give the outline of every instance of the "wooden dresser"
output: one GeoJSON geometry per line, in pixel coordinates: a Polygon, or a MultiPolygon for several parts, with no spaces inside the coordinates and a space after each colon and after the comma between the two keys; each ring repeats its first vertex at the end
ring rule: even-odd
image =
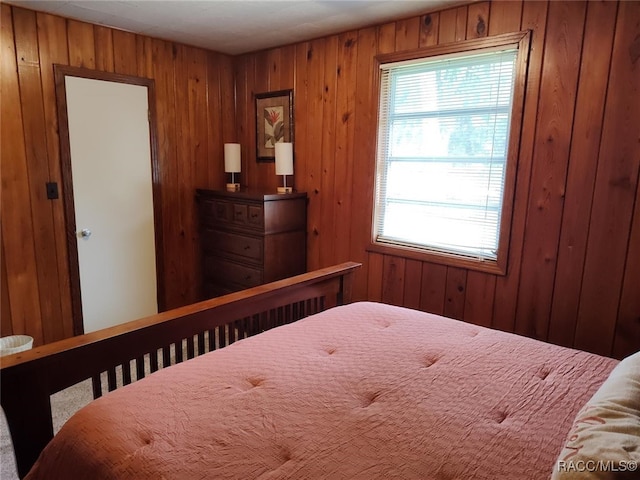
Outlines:
{"type": "Polygon", "coordinates": [[[250,190],[234,192],[198,189],[196,193],[200,225],[200,238],[203,257],[203,297],[209,298],[306,272],[306,223],[307,197],[305,193],[280,194],[259,192],[250,190]]]}

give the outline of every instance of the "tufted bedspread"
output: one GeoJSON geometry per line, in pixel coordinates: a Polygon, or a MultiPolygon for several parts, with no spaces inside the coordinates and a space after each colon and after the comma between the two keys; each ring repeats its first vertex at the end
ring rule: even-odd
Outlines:
{"type": "Polygon", "coordinates": [[[547,480],[574,417],[616,364],[614,360],[399,307],[370,303],[358,303],[336,308],[240,342],[159,372],[96,400],[72,417],[47,447],[27,478],[52,480],[57,479],[430,479],[547,480]]]}

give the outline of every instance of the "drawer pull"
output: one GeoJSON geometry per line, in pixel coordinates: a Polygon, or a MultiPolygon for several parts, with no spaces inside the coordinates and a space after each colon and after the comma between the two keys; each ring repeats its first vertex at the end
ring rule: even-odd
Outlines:
{"type": "Polygon", "coordinates": [[[246,281],[250,280],[252,278],[251,275],[247,275],[245,278],[246,281]]]}
{"type": "Polygon", "coordinates": [[[245,251],[250,250],[251,247],[248,245],[247,244],[244,248],[245,251]]]}

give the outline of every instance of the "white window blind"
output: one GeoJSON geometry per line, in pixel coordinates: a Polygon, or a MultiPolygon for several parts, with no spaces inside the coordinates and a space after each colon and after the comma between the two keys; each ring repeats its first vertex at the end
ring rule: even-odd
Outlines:
{"type": "Polygon", "coordinates": [[[471,55],[441,58],[436,57],[381,66],[376,196],[374,238],[376,242],[420,248],[492,261],[497,258],[513,95],[517,47],[471,55]]]}

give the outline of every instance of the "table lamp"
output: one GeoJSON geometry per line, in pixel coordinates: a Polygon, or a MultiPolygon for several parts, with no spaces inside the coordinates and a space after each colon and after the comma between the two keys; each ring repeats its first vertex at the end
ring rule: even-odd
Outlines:
{"type": "Polygon", "coordinates": [[[286,175],[293,175],[293,144],[289,142],[280,142],[275,144],[275,161],[276,175],[283,175],[283,186],[277,188],[277,193],[292,193],[293,190],[291,186],[287,186],[286,181],[286,175]]]}
{"type": "Polygon", "coordinates": [[[240,184],[235,182],[235,174],[241,172],[241,146],[237,143],[224,143],[224,167],[226,173],[231,173],[231,183],[227,183],[226,186],[227,191],[240,191],[240,184]]]}

